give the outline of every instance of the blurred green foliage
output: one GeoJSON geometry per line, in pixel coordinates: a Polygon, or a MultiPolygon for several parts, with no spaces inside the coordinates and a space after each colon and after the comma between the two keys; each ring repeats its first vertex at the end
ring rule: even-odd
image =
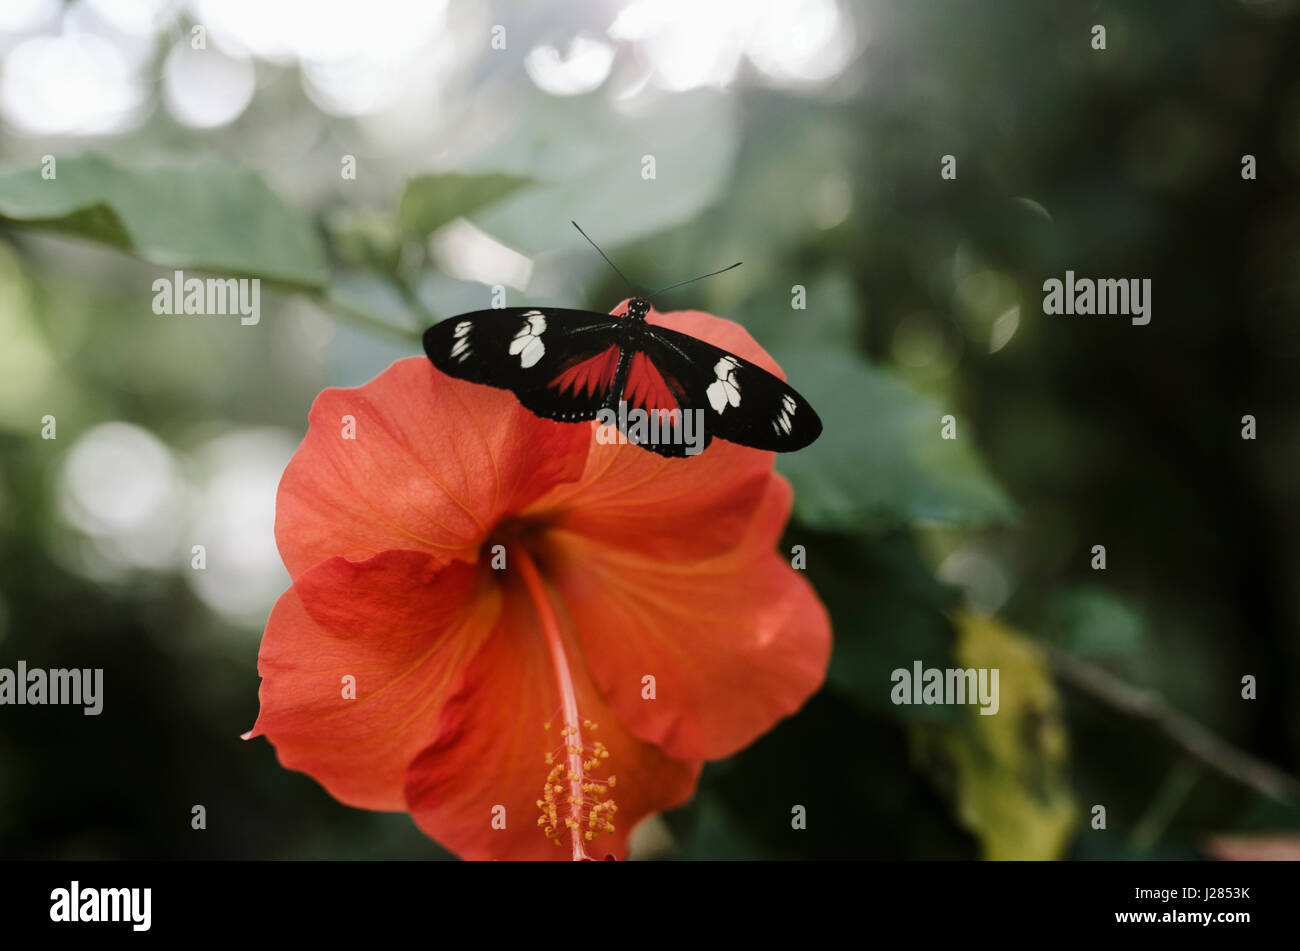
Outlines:
{"type": "MultiPolygon", "coordinates": [[[[222,500],[223,473],[204,469],[204,449],[222,435],[253,431],[299,439],[311,400],[324,385],[357,385],[408,354],[429,320],[488,305],[488,278],[466,273],[438,253],[438,232],[462,219],[530,262],[507,302],[609,308],[627,292],[567,224],[576,218],[635,280],[663,285],[742,258],[744,268],[673,294],[671,304],[739,319],[774,355],[828,424],[821,441],[778,462],[797,492],[783,547],[806,546],[809,575],[831,612],[836,642],[827,684],[805,709],[729,760],[707,766],[697,799],[662,820],[670,835],[646,853],[681,858],[1189,857],[1210,833],[1300,828],[1300,811],[1190,761],[1176,743],[1092,697],[1054,683],[1035,639],[1160,695],[1237,746],[1294,774],[1300,766],[1299,538],[1296,285],[1300,135],[1300,31],[1292,4],[1043,5],[1023,0],[995,5],[885,2],[846,5],[866,43],[843,76],[824,86],[774,90],[746,75],[730,89],[644,95],[633,109],[602,90],[566,98],[543,94],[517,68],[468,76],[459,94],[478,121],[444,129],[447,160],[424,157],[415,115],[405,136],[370,136],[364,123],[321,113],[293,82],[294,67],[260,62],[257,106],[219,134],[184,129],[164,113],[95,146],[4,137],[0,191],[0,660],[107,668],[106,713],[6,708],[0,716],[0,856],[37,858],[443,858],[405,817],[369,814],[338,805],[309,778],[280,769],[268,744],[237,739],[255,718],[258,615],[232,613],[193,581],[184,531],[169,566],[133,561],[77,519],[67,500],[69,455],[92,426],[121,419],[151,433],[173,455],[189,518],[222,500]],[[266,279],[261,325],[152,315],[150,283],[173,267],[266,279]],[[1041,283],[1070,267],[1080,274],[1153,278],[1153,324],[1042,316],[1041,283]],[[890,671],[913,663],[1001,665],[1003,715],[889,702],[890,671]],[[1108,50],[1088,49],[1092,22],[1108,24],[1108,50]],[[44,152],[58,154],[57,188],[39,175],[44,152]],[[1087,808],[1106,804],[1109,829],[1089,829],[1087,808]],[[1259,158],[1259,180],[1240,180],[1242,153],[1259,158]],[[1240,440],[1243,413],[1261,421],[1258,441],[1240,440]],[[1089,569],[1091,545],[1107,545],[1107,571],[1089,569]],[[208,807],[208,831],[190,830],[193,803],[208,807]],[[339,154],[357,155],[357,179],[339,177],[339,154]],[[1258,677],[1259,699],[1240,700],[1241,675],[1258,677]],[[41,439],[43,415],[58,416],[58,440],[41,439]],[[793,804],[808,808],[808,829],[790,829],[793,804]],[[938,439],[944,415],[957,417],[957,440],[938,439]],[[939,178],[944,154],[957,156],[957,180],[939,178]],[[807,310],[790,309],[794,286],[806,289],[807,310]],[[285,129],[314,146],[289,150],[285,129]]],[[[558,28],[529,19],[514,34],[524,48],[558,28]]],[[[572,29],[607,25],[595,11],[573,15],[572,29]]]]}
{"type": "Polygon", "coordinates": [[[15,167],[0,179],[0,216],[9,221],[29,223],[103,242],[127,250],[157,264],[202,268],[306,286],[319,286],[326,277],[324,250],[308,219],[290,210],[256,174],[225,159],[206,157],[123,166],[99,154],[70,157],[52,166],[54,178],[44,178],[42,167],[15,167]]]}

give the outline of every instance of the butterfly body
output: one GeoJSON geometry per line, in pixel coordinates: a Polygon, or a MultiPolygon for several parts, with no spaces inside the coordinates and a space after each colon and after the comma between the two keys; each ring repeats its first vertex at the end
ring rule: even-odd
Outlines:
{"type": "Polygon", "coordinates": [[[761,449],[788,451],[804,447],[821,433],[821,422],[806,401],[784,381],[754,364],[692,336],[649,322],[650,302],[634,296],[623,315],[554,308],[509,308],[478,311],[449,318],[426,330],[422,343],[431,363],[450,376],[511,390],[524,406],[539,416],[568,423],[596,419],[616,425],[629,441],[662,455],[681,456],[700,451],[715,437],[761,449]]]}

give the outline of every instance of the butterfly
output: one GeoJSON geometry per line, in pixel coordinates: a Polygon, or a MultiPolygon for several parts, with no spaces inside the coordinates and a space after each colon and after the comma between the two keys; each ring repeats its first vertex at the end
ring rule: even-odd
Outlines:
{"type": "Polygon", "coordinates": [[[822,433],[822,422],[804,397],[772,373],[740,357],[690,335],[648,322],[651,304],[645,297],[633,296],[622,314],[609,314],[573,309],[518,307],[475,311],[442,320],[423,334],[424,351],[437,369],[456,378],[512,391],[523,406],[542,418],[575,423],[596,419],[613,426],[631,443],[661,455],[675,457],[697,454],[717,438],[762,450],[791,451],[806,447],[822,433]]]}

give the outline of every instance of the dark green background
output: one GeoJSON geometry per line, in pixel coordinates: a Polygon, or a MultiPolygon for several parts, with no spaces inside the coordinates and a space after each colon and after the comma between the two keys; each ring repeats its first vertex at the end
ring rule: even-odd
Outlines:
{"type": "Polygon", "coordinates": [[[562,99],[535,90],[518,62],[530,45],[608,26],[612,6],[566,12],[492,6],[516,50],[478,61],[455,94],[467,113],[505,111],[493,137],[447,127],[456,164],[441,162],[411,114],[409,143],[376,140],[361,122],[323,115],[302,92],[294,67],[260,62],[254,105],[230,127],[195,133],[157,109],[138,129],[94,141],[6,136],[0,144],[0,349],[41,375],[7,364],[0,439],[0,666],[105,667],[105,713],[92,719],[74,708],[0,708],[0,856],[11,858],[443,858],[405,816],[370,814],[339,805],[308,777],[280,769],[268,744],[237,739],[256,717],[258,624],[215,613],[190,587],[188,543],[169,568],[128,568],[97,582],[76,568],[80,531],[61,514],[60,472],[80,433],[119,420],[150,430],[188,467],[213,435],[266,427],[300,439],[311,400],[324,385],[360,383],[418,347],[413,334],[433,317],[487,305],[487,288],[442,273],[424,238],[459,216],[534,258],[534,286],[509,300],[608,309],[626,292],[567,224],[576,217],[630,275],[656,286],[743,259],[744,268],[674,294],[672,303],[741,320],[779,360],[829,424],[818,444],[779,463],[797,487],[786,544],[807,547],[809,575],[831,611],[836,644],[828,685],[800,713],[730,760],[707,766],[698,796],[644,854],[688,858],[1192,857],[1214,834],[1298,830],[1300,811],[1197,762],[1161,731],[1096,696],[1056,682],[1060,702],[1011,714],[1012,703],[1052,686],[1046,675],[1003,679],[1002,752],[964,711],[890,705],[888,671],[916,660],[951,666],[961,606],[995,613],[1008,630],[1149,691],[1238,748],[1293,774],[1300,766],[1297,357],[1300,292],[1300,26],[1295,3],[1023,3],[883,3],[850,4],[860,50],[837,80],[807,89],[774,89],[749,65],[729,88],[650,96],[638,117],[618,112],[603,91],[562,99]],[[262,324],[154,316],[150,283],[173,269],[263,277],[262,324]],[[1151,278],[1153,321],[1042,315],[1042,282],[1069,269],[1081,276],[1151,278]],[[45,153],[59,156],[59,197],[37,173],[45,153]],[[1016,331],[991,353],[995,324],[1018,307],[1016,331]],[[339,179],[340,155],[358,156],[357,181],[339,179]],[[940,416],[957,417],[957,442],[939,440],[940,416]],[[791,805],[807,806],[808,830],[790,830],[791,805]],[[1091,805],[1107,806],[1108,829],[1088,828],[1091,805]],[[658,180],[640,179],[642,154],[657,155],[658,180]],[[1090,49],[1092,24],[1108,26],[1108,49],[1090,49]],[[44,414],[58,416],[58,440],[39,438],[44,414]],[[1092,545],[1107,546],[1107,570],[1089,569],[1092,545]],[[1241,180],[1241,155],[1257,157],[1258,180],[1241,180]],[[807,287],[808,309],[790,310],[791,286],[807,287]],[[957,157],[957,180],[940,180],[942,155],[957,157]],[[1258,440],[1239,438],[1244,413],[1258,420],[1258,440]],[[207,807],[207,830],[189,828],[194,803],[207,807]],[[1258,678],[1258,699],[1239,698],[1244,674],[1258,678]],[[970,808],[1001,797],[1010,811],[970,808]]]}

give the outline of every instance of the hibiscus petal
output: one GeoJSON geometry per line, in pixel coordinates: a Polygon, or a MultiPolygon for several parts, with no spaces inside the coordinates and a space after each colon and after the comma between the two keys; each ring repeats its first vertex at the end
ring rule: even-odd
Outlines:
{"type": "Polygon", "coordinates": [[[597,685],[620,720],[640,739],[653,742],[673,757],[713,759],[732,754],[798,708],[823,683],[831,649],[828,614],[808,582],[773,547],[789,511],[792,492],[784,479],[772,474],[761,505],[747,531],[727,553],[694,562],[670,561],[652,556],[635,544],[619,545],[586,535],[550,534],[541,564],[562,593],[562,607],[572,619],[597,685]],[[656,699],[642,699],[643,676],[655,677],[656,699]]]}
{"type": "MultiPolygon", "coordinates": [[[[462,690],[444,706],[440,737],[411,764],[407,784],[407,804],[419,827],[441,844],[467,859],[571,859],[572,853],[568,831],[557,848],[537,825],[538,801],[549,769],[544,760],[545,752],[560,745],[559,695],[545,639],[530,601],[520,588],[512,586],[505,598],[506,621],[468,668],[462,690]],[[493,827],[496,806],[504,806],[505,829],[493,827]]],[[[592,684],[576,642],[570,636],[566,645],[581,716],[596,723],[599,729],[585,732],[584,741],[601,740],[612,754],[594,772],[596,779],[615,774],[618,783],[608,796],[618,804],[614,835],[601,835],[585,846],[592,858],[625,857],[628,832],[642,817],[683,803],[692,794],[702,764],[671,759],[651,745],[636,740],[615,718],[592,684]]]]}
{"type": "Polygon", "coordinates": [[[588,428],[543,420],[522,407],[510,392],[453,379],[438,372],[427,359],[414,357],[397,362],[361,388],[323,390],[311,408],[307,436],[289,464],[279,486],[275,532],[281,554],[292,578],[333,555],[359,562],[387,549],[422,550],[445,562],[455,558],[474,560],[487,533],[503,515],[519,510],[558,484],[580,476],[592,436],[588,428]]]}
{"type": "Polygon", "coordinates": [[[500,594],[477,567],[459,562],[442,569],[437,559],[424,552],[391,551],[358,565],[335,557],[302,574],[272,610],[259,655],[261,712],[250,736],[265,735],[275,747],[282,766],[310,773],[335,797],[350,805],[372,809],[403,810],[406,767],[419,751],[435,739],[442,702],[458,687],[460,669],[486,640],[500,619],[500,594]],[[345,698],[345,677],[353,677],[355,699],[345,698]]]}
{"type": "Polygon", "coordinates": [[[524,516],[544,521],[550,530],[576,533],[609,543],[631,546],[654,557],[673,561],[705,557],[731,548],[752,518],[772,469],[772,454],[717,440],[700,456],[675,459],[662,457],[632,445],[592,443],[586,469],[576,482],[560,485],[527,509],[524,516]]]}
{"type": "MultiPolygon", "coordinates": [[[[616,544],[633,545],[649,556],[670,560],[706,557],[729,549],[746,528],[762,498],[772,470],[774,454],[716,440],[699,456],[669,459],[630,445],[600,444],[593,440],[582,475],[576,482],[561,484],[531,506],[526,514],[546,520],[553,528],[616,544]]],[[[649,321],[695,336],[732,352],[784,378],[778,366],[740,324],[701,312],[681,311],[660,314],[652,310],[649,321]]]]}

